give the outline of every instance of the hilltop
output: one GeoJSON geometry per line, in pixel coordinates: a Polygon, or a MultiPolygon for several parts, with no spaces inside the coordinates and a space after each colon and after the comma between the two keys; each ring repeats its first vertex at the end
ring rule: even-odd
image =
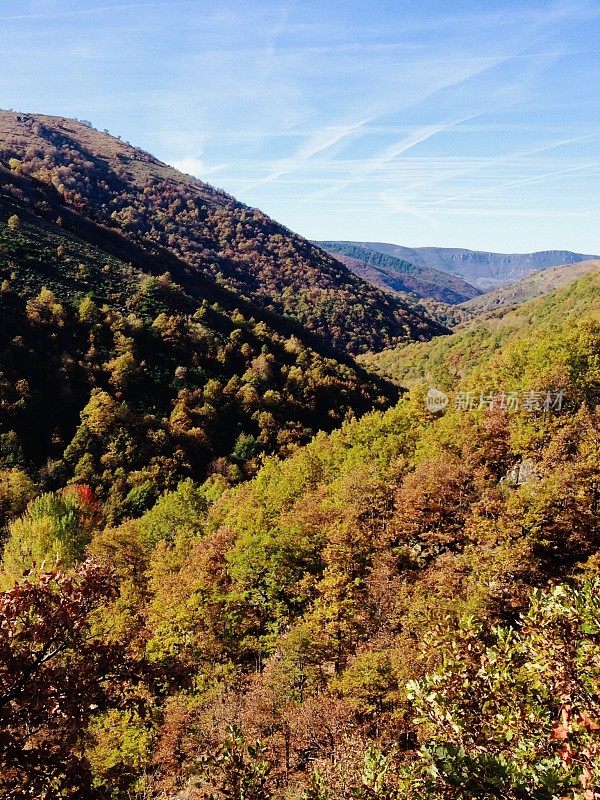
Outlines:
{"type": "Polygon", "coordinates": [[[137,148],[75,120],[2,111],[0,115],[0,163],[4,168],[0,177],[6,191],[28,203],[32,209],[88,240],[115,238],[142,249],[147,258],[164,263],[170,271],[175,258],[180,266],[178,279],[187,291],[215,284],[275,314],[287,316],[348,354],[374,351],[403,341],[428,339],[445,331],[444,327],[413,311],[406,303],[367,284],[319,248],[270,219],[258,210],[246,207],[227,194],[173,168],[137,148]]]}

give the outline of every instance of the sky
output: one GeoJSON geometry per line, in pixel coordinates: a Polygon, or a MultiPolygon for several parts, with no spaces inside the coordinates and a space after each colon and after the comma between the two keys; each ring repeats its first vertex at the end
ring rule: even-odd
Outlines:
{"type": "Polygon", "coordinates": [[[383,241],[412,246],[450,246],[506,252],[561,249],[600,254],[600,3],[596,0],[527,2],[446,0],[282,0],[217,1],[193,0],[0,0],[0,108],[82,118],[155,154],[160,159],[225,190],[308,238],[383,241]]]}

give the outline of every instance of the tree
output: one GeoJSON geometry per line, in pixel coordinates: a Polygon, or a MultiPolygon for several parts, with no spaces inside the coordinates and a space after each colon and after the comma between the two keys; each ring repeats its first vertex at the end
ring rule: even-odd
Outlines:
{"type": "Polygon", "coordinates": [[[21,221],[18,215],[14,214],[16,215],[11,215],[8,219],[7,224],[9,229],[14,232],[20,230],[21,226],[21,221]]]}
{"type": "Polygon", "coordinates": [[[393,673],[390,655],[386,652],[366,652],[358,655],[344,672],[340,678],[333,682],[332,688],[344,697],[350,705],[363,714],[382,713],[391,700],[397,688],[393,673]]]}
{"type": "Polygon", "coordinates": [[[94,435],[100,437],[106,437],[113,426],[120,420],[123,415],[121,409],[115,400],[106,392],[100,389],[92,389],[90,400],[81,413],[82,424],[94,435]]]}
{"type": "Polygon", "coordinates": [[[80,302],[78,310],[80,321],[92,325],[99,323],[101,320],[101,313],[96,304],[90,296],[87,296],[80,302]]]}
{"type": "Polygon", "coordinates": [[[9,528],[9,535],[2,556],[2,580],[5,586],[17,581],[31,570],[42,571],[59,563],[69,566],[83,557],[85,547],[89,542],[93,525],[96,520],[97,504],[89,487],[73,487],[60,492],[43,494],[30,503],[25,514],[12,522],[9,528]]]}
{"type": "Polygon", "coordinates": [[[0,524],[9,519],[23,513],[28,502],[32,499],[35,494],[35,484],[23,470],[14,467],[6,470],[0,470],[0,524]]]}
{"type": "Polygon", "coordinates": [[[467,618],[459,630],[440,627],[431,633],[425,647],[436,650],[442,659],[438,670],[408,684],[408,697],[413,703],[422,746],[420,761],[408,770],[406,798],[444,798],[460,800],[487,798],[510,800],[553,800],[558,797],[573,800],[596,800],[600,776],[600,696],[597,689],[600,670],[600,582],[597,578],[576,589],[561,585],[545,591],[536,590],[518,628],[500,627],[489,631],[467,618]]]}
{"type": "Polygon", "coordinates": [[[143,542],[151,549],[160,541],[173,542],[176,534],[187,532],[194,536],[201,532],[208,505],[204,492],[189,479],[180,483],[175,491],[165,493],[157,500],[156,504],[141,517],[138,524],[143,542]]]}
{"type": "Polygon", "coordinates": [[[396,497],[396,511],[394,522],[399,543],[433,545],[434,547],[442,543],[454,542],[459,534],[470,505],[472,496],[468,473],[456,458],[447,453],[444,457],[432,458],[418,464],[415,470],[407,475],[396,497]]]}
{"type": "Polygon", "coordinates": [[[131,675],[140,670],[130,663],[123,644],[105,644],[92,635],[91,616],[95,609],[113,596],[115,589],[110,571],[92,562],[86,562],[71,574],[57,571],[47,573],[34,580],[26,581],[0,594],[0,796],[14,798],[102,797],[94,787],[90,766],[82,752],[83,737],[90,720],[103,711],[125,705],[124,689],[131,675]]]}
{"type": "Polygon", "coordinates": [[[269,783],[270,764],[264,758],[266,750],[261,743],[247,744],[240,729],[235,726],[228,726],[226,739],[216,750],[203,758],[200,763],[210,790],[209,800],[270,800],[273,796],[269,783]]]}
{"type": "Polygon", "coordinates": [[[129,387],[135,380],[139,374],[140,368],[136,361],[134,354],[130,350],[119,355],[112,359],[104,365],[105,370],[109,373],[109,381],[117,390],[123,390],[129,387]]]}
{"type": "Polygon", "coordinates": [[[29,321],[39,325],[45,325],[57,327],[62,327],[65,322],[65,311],[53,292],[45,287],[43,287],[35,298],[30,299],[27,303],[26,308],[27,317],[29,321]]]}

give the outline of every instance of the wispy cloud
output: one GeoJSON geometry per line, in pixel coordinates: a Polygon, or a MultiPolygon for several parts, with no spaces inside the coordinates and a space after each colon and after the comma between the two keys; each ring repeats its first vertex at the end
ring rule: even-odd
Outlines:
{"type": "Polygon", "coordinates": [[[77,17],[82,17],[109,12],[133,11],[143,9],[173,6],[177,3],[182,2],[186,2],[186,0],[176,0],[169,2],[165,0],[150,1],[143,3],[130,3],[111,5],[92,6],[81,9],[48,11],[43,13],[19,14],[0,16],[0,21],[38,20],[77,17]]]}
{"type": "Polygon", "coordinates": [[[388,147],[372,160],[368,161],[361,170],[350,179],[336,184],[323,193],[335,193],[347,188],[354,184],[362,182],[368,177],[408,151],[441,133],[466,121],[476,118],[479,115],[475,114],[463,118],[425,126],[416,130],[408,136],[388,147]]]}
{"type": "Polygon", "coordinates": [[[530,170],[534,157],[562,148],[600,138],[600,131],[568,138],[561,138],[533,148],[512,151],[500,156],[484,157],[477,159],[470,159],[446,157],[443,166],[439,164],[437,159],[431,159],[433,167],[429,171],[421,167],[420,172],[423,176],[422,180],[412,183],[412,190],[421,192],[425,189],[431,189],[437,185],[451,181],[461,180],[481,174],[490,175],[496,168],[512,164],[521,169],[526,165],[530,170]]]}
{"type": "Polygon", "coordinates": [[[458,104],[471,109],[462,115],[443,119],[426,125],[416,126],[408,135],[386,147],[383,151],[368,161],[345,180],[336,183],[307,198],[305,202],[313,202],[320,197],[341,192],[356,184],[362,183],[378,171],[382,171],[388,164],[419,145],[444,132],[489,113],[494,106],[507,107],[522,95],[524,89],[539,70],[556,59],[555,55],[542,57],[530,56],[528,70],[518,72],[517,77],[495,78],[495,70],[513,60],[517,53],[511,53],[476,65],[466,74],[455,77],[449,75],[442,83],[396,112],[425,111],[436,113],[436,102],[441,106],[436,115],[442,114],[444,105],[449,105],[452,97],[456,95],[458,104]],[[492,81],[492,86],[480,85],[482,77],[492,81]],[[474,85],[474,91],[468,92],[470,85],[474,85]]]}
{"type": "Polygon", "coordinates": [[[313,134],[309,138],[290,158],[280,160],[272,170],[263,178],[254,182],[250,188],[272,182],[288,174],[296,172],[304,167],[308,160],[329,149],[361,130],[369,122],[369,118],[344,125],[335,125],[327,126],[313,134]]]}
{"type": "Polygon", "coordinates": [[[440,200],[424,202],[419,205],[419,208],[428,208],[475,197],[486,195],[520,186],[542,182],[554,177],[589,171],[600,168],[600,161],[596,161],[572,167],[556,170],[542,174],[505,183],[489,187],[485,187],[471,192],[447,197],[440,200]]]}
{"type": "MultiPolygon", "coordinates": [[[[493,245],[495,237],[547,237],[571,236],[576,229],[596,238],[591,217],[599,214],[595,198],[600,135],[600,61],[600,9],[594,0],[550,0],[546,3],[511,0],[449,4],[433,15],[432,4],[366,4],[353,0],[335,6],[312,0],[233,0],[216,8],[202,0],[1,0],[0,20],[5,34],[0,59],[0,104],[86,118],[154,152],[163,160],[203,179],[218,173],[219,183],[251,205],[258,205],[307,236],[377,238],[441,244],[461,238],[465,243],[493,245]],[[557,213],[574,214],[584,207],[590,210],[580,225],[572,215],[562,228],[557,213]],[[477,214],[477,226],[469,229],[469,214],[477,214]]],[[[582,242],[575,249],[598,249],[582,242]]]]}

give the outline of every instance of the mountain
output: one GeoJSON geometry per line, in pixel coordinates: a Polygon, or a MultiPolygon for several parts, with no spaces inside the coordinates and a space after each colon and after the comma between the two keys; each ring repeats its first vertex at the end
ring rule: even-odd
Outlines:
{"type": "Polygon", "coordinates": [[[149,505],[161,492],[185,478],[218,474],[231,483],[255,472],[264,453],[288,454],[320,430],[332,430],[347,418],[389,404],[399,396],[394,386],[359,367],[350,356],[332,348],[318,335],[239,296],[201,274],[193,275],[186,263],[167,253],[148,252],[142,244],[61,208],[59,225],[45,203],[50,195],[31,178],[7,175],[0,190],[0,526],[3,518],[2,468],[27,474],[37,487],[51,488],[73,481],[86,481],[115,518],[149,505]]]}
{"type": "Polygon", "coordinates": [[[0,197],[0,797],[146,800],[484,800],[595,800],[600,782],[600,522],[600,270],[590,271],[547,295],[481,316],[448,335],[353,358],[350,333],[361,335],[361,348],[408,333],[378,337],[376,327],[399,323],[401,307],[431,335],[436,327],[363,283],[325,254],[257,213],[129,148],[118,165],[121,144],[78,123],[11,118],[0,197]],[[404,392],[370,367],[410,388],[404,392]],[[343,324],[344,297],[351,319],[343,324]]]}
{"type": "Polygon", "coordinates": [[[442,326],[418,314],[400,300],[382,292],[351,273],[344,265],[260,212],[242,205],[229,195],[165,165],[152,156],[120,140],[76,120],[0,111],[0,162],[4,167],[1,180],[14,197],[26,196],[37,212],[94,241],[119,236],[119,248],[124,240],[145,252],[147,258],[163,263],[168,270],[178,270],[177,279],[186,290],[200,291],[217,285],[275,314],[288,316],[346,353],[366,352],[411,339],[423,340],[446,331],[442,326]]]}
{"type": "Polygon", "coordinates": [[[600,260],[588,260],[537,271],[528,275],[517,283],[500,287],[463,303],[461,307],[467,312],[474,314],[489,313],[508,306],[514,306],[535,298],[543,296],[571,283],[586,274],[600,269],[600,260]]]}
{"type": "Polygon", "coordinates": [[[459,278],[438,270],[416,265],[408,261],[353,242],[323,241],[317,244],[347,266],[352,272],[378,288],[396,293],[411,293],[422,299],[426,298],[449,304],[458,304],[479,295],[479,290],[459,278]]]}
{"type": "Polygon", "coordinates": [[[526,254],[503,254],[455,248],[438,248],[434,247],[410,248],[388,243],[354,242],[358,246],[384,253],[409,262],[419,267],[441,271],[461,278],[483,291],[505,284],[516,282],[532,272],[550,267],[595,259],[600,256],[576,253],[569,251],[545,251],[526,254]]]}
{"type": "MultiPolygon", "coordinates": [[[[409,386],[423,382],[440,389],[448,389],[483,367],[505,359],[504,354],[507,348],[532,348],[532,342],[547,341],[551,343],[557,336],[557,330],[564,340],[568,341],[567,331],[569,327],[575,328],[582,319],[600,320],[600,272],[597,268],[584,276],[548,295],[522,304],[513,309],[502,308],[461,327],[451,335],[427,345],[416,344],[392,349],[361,359],[364,364],[404,386],[409,386]]],[[[531,375],[533,389],[539,376],[531,375]]]]}

